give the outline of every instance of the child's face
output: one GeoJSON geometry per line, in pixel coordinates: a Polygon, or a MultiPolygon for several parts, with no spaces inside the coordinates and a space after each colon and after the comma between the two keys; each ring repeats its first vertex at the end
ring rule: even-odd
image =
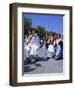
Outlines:
{"type": "Polygon", "coordinates": [[[33,36],[35,34],[35,30],[33,30],[32,32],[33,36]]]}
{"type": "Polygon", "coordinates": [[[28,34],[31,35],[31,31],[28,31],[28,34]]]}

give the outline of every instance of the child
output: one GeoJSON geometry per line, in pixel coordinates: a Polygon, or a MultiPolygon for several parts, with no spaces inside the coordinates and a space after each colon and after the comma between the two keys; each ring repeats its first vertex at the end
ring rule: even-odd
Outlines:
{"type": "Polygon", "coordinates": [[[55,55],[55,60],[63,59],[63,41],[61,39],[58,43],[57,48],[56,57],[55,55]]]}

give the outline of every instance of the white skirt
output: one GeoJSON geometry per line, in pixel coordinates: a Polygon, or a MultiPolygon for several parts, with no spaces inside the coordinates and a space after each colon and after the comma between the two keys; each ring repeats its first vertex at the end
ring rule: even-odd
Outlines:
{"type": "Polygon", "coordinates": [[[37,55],[38,53],[38,51],[39,47],[37,46],[38,45],[32,44],[30,51],[30,55],[37,55]]]}
{"type": "Polygon", "coordinates": [[[27,45],[23,48],[27,51],[31,50],[29,49],[31,48],[27,45]]]}
{"type": "Polygon", "coordinates": [[[54,45],[49,45],[48,50],[48,52],[55,53],[54,45]]]}

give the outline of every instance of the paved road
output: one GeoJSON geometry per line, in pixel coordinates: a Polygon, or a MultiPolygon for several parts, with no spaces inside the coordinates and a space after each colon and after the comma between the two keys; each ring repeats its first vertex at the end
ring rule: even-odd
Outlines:
{"type": "Polygon", "coordinates": [[[47,61],[37,61],[36,63],[24,65],[24,75],[27,74],[33,74],[46,73],[62,73],[63,71],[63,60],[58,60],[50,59],[47,61]]]}

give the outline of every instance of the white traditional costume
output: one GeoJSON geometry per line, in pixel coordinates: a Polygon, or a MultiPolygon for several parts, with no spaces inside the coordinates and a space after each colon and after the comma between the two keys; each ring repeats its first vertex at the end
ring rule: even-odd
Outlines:
{"type": "Polygon", "coordinates": [[[38,53],[38,50],[40,46],[40,40],[38,36],[37,35],[36,33],[33,37],[32,35],[32,38],[30,44],[29,44],[31,48],[30,51],[30,55],[35,55],[35,57],[38,53]]]}
{"type": "Polygon", "coordinates": [[[48,40],[49,45],[48,48],[47,53],[48,51],[47,57],[52,58],[53,57],[55,53],[55,49],[54,46],[55,42],[53,40],[53,44],[50,43],[51,40],[52,42],[52,38],[48,40]]]}
{"type": "Polygon", "coordinates": [[[29,37],[26,36],[24,40],[24,52],[26,52],[24,55],[26,54],[26,57],[29,57],[30,50],[31,48],[29,44],[30,42],[30,37],[32,37],[32,35],[29,35],[29,37]]]}

